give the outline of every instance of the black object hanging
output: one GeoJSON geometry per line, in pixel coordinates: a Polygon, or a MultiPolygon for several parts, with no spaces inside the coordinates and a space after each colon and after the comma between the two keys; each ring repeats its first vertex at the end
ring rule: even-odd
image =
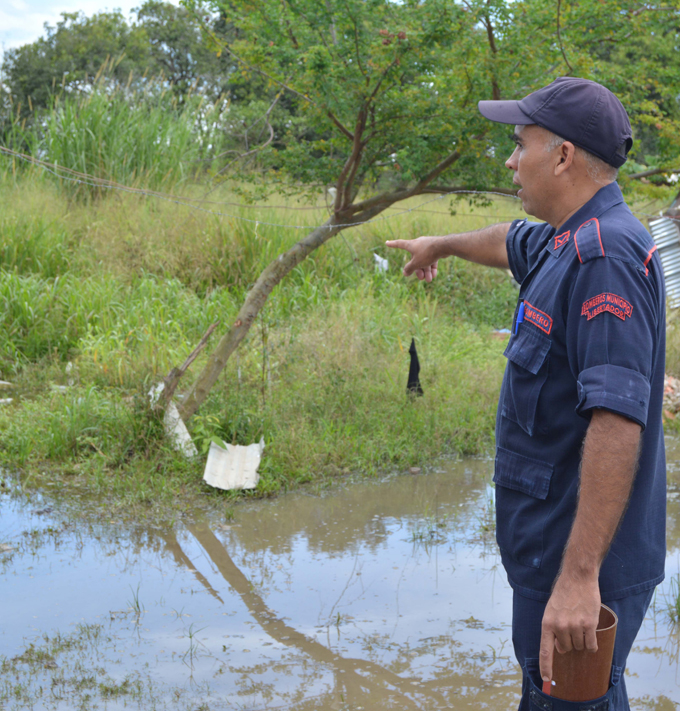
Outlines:
{"type": "Polygon", "coordinates": [[[411,395],[422,396],[424,393],[419,378],[420,367],[414,338],[413,338],[409,349],[410,359],[410,363],[407,386],[407,393],[411,395]]]}

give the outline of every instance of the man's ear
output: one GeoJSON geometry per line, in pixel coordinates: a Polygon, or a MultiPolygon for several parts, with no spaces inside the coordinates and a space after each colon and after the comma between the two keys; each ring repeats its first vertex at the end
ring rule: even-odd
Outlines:
{"type": "Polygon", "coordinates": [[[575,148],[574,144],[568,141],[564,141],[559,148],[558,156],[559,158],[558,162],[555,166],[555,175],[557,176],[561,175],[571,167],[574,161],[575,153],[575,148]]]}

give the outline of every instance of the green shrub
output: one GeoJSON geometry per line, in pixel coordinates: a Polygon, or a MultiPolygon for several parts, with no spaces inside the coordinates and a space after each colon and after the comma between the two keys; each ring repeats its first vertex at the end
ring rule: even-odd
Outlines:
{"type": "Polygon", "coordinates": [[[41,217],[33,218],[23,216],[18,218],[6,218],[0,221],[0,270],[20,274],[38,274],[46,278],[54,278],[69,270],[73,253],[66,229],[62,226],[48,222],[41,217]]]}

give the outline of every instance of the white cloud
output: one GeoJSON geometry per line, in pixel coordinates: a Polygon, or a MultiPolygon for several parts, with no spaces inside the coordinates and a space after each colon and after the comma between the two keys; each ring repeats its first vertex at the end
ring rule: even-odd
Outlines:
{"type": "Polygon", "coordinates": [[[23,0],[8,0],[8,5],[14,10],[21,12],[26,12],[29,8],[28,3],[23,0]]]}
{"type": "MultiPolygon", "coordinates": [[[[124,15],[129,16],[131,10],[141,5],[144,0],[113,0],[109,2],[102,0],[3,0],[0,9],[0,44],[5,50],[34,41],[44,34],[44,23],[54,25],[60,18],[61,12],[74,12],[81,11],[88,16],[97,12],[116,9],[120,9],[124,15]]],[[[171,0],[174,4],[178,4],[178,0],[171,0]]]]}

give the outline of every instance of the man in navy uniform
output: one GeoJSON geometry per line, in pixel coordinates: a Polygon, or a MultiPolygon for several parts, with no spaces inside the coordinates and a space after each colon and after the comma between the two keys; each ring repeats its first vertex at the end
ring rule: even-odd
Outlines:
{"type": "Polygon", "coordinates": [[[562,78],[518,101],[481,101],[478,109],[489,120],[514,125],[515,150],[507,161],[525,211],[543,222],[518,220],[468,233],[387,242],[388,246],[405,249],[412,255],[403,272],[431,282],[441,257],[456,256],[489,266],[510,269],[521,286],[506,355],[508,360],[497,413],[495,473],[498,545],[513,593],[513,645],[524,675],[520,710],[554,711],[587,708],[593,711],[621,711],[629,709],[623,674],[626,660],[657,585],[663,580],[665,553],[665,459],[661,416],[665,351],[665,301],[662,270],[653,240],[625,203],[615,178],[633,142],[627,111],[610,91],[596,83],[576,78],[562,78]],[[606,696],[587,704],[560,701],[542,693],[542,684],[552,680],[553,655],[575,649],[597,650],[596,630],[601,602],[612,608],[619,617],[610,688],[606,696]]]}

